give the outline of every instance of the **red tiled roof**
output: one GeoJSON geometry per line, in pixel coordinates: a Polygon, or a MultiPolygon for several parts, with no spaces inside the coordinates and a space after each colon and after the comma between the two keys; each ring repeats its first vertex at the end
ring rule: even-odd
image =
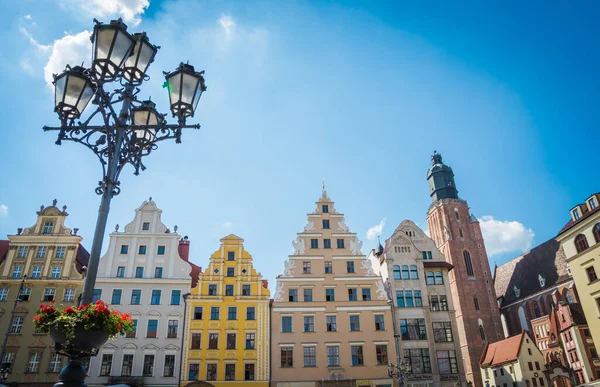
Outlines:
{"type": "Polygon", "coordinates": [[[560,243],[554,239],[550,239],[542,244],[519,256],[501,266],[495,268],[494,279],[494,285],[497,298],[503,297],[503,305],[509,304],[517,299],[513,289],[516,285],[520,291],[520,299],[536,293],[554,285],[565,281],[571,278],[567,270],[566,256],[560,247],[560,243]],[[539,275],[545,278],[545,286],[542,288],[538,279],[539,275]]]}
{"type": "Polygon", "coordinates": [[[494,367],[509,362],[516,361],[518,358],[523,339],[527,333],[524,330],[521,334],[510,337],[509,338],[486,345],[480,361],[481,367],[494,367]]]}
{"type": "MultiPolygon", "coordinates": [[[[600,211],[600,206],[597,206],[596,208],[591,211],[588,211],[583,214],[582,215],[577,221],[575,221],[571,218],[567,224],[561,229],[557,235],[560,235],[577,224],[581,222],[588,217],[597,212],[600,211]]],[[[594,195],[599,195],[600,193],[597,193],[590,195],[590,197],[594,195]]],[[[587,208],[587,205],[584,203],[583,205],[587,208]]]]}

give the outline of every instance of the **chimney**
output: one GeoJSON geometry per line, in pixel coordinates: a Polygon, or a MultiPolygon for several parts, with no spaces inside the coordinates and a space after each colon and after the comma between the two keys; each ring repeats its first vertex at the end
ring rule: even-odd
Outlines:
{"type": "Polygon", "coordinates": [[[268,280],[262,280],[262,284],[265,289],[268,289],[268,280]]]}
{"type": "Polygon", "coordinates": [[[178,249],[179,256],[184,260],[189,262],[189,257],[190,241],[189,241],[186,236],[185,240],[184,238],[180,239],[178,249]]]}

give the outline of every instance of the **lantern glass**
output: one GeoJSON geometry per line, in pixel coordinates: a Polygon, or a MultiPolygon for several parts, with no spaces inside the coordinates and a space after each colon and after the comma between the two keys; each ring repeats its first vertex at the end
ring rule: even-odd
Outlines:
{"type": "Polygon", "coordinates": [[[181,97],[180,101],[191,105],[199,80],[197,76],[187,73],[182,73],[182,86],[181,97]]]}
{"type": "Polygon", "coordinates": [[[95,44],[96,52],[95,59],[108,59],[114,38],[116,31],[113,29],[103,28],[99,28],[96,33],[96,39],[95,44]]]}
{"type": "Polygon", "coordinates": [[[108,25],[97,24],[94,29],[93,67],[95,72],[100,79],[106,80],[110,80],[115,78],[129,56],[136,41],[127,33],[125,24],[119,21],[113,21],[108,25]]]}
{"type": "Polygon", "coordinates": [[[76,119],[82,114],[85,108],[93,96],[94,90],[90,81],[84,73],[84,69],[78,66],[72,69],[68,68],[65,72],[56,78],[54,82],[55,86],[55,110],[59,115],[61,119],[76,119]]]}
{"type": "Polygon", "coordinates": [[[67,76],[65,73],[55,80],[55,107],[58,108],[59,106],[63,101],[63,99],[65,87],[67,76]]]}
{"type": "Polygon", "coordinates": [[[135,43],[129,34],[125,31],[119,30],[116,37],[114,46],[111,54],[110,61],[119,68],[121,68],[128,57],[135,43]]]}
{"type": "Polygon", "coordinates": [[[126,61],[124,69],[124,77],[129,81],[135,83],[141,83],[147,70],[149,65],[153,60],[158,48],[149,43],[148,39],[146,37],[145,33],[135,34],[137,40],[133,49],[133,53],[126,61]]]}
{"type": "Polygon", "coordinates": [[[182,73],[179,72],[168,78],[167,77],[170,101],[171,105],[173,106],[179,103],[180,98],[181,82],[182,73]]]}

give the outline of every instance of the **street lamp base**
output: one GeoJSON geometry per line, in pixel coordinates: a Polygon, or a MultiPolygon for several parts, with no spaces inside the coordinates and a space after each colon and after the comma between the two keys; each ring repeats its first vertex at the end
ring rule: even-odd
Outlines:
{"type": "Polygon", "coordinates": [[[85,368],[82,361],[77,359],[70,359],[68,364],[62,369],[59,375],[59,381],[53,387],[84,387],[88,386],[85,383],[86,373],[85,368]]]}

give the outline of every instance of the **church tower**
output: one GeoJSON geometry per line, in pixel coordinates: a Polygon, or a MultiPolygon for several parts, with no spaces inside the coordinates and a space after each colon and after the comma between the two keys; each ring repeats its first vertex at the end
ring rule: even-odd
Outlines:
{"type": "Polygon", "coordinates": [[[449,274],[450,284],[456,315],[460,345],[467,378],[476,386],[482,386],[479,361],[486,344],[503,339],[499,312],[495,297],[493,282],[487,255],[479,223],[475,216],[470,213],[467,202],[459,198],[452,169],[443,163],[442,156],[434,151],[432,158],[432,166],[428,171],[427,175],[432,203],[428,210],[427,217],[428,227],[432,238],[447,260],[454,268],[449,274]]]}

